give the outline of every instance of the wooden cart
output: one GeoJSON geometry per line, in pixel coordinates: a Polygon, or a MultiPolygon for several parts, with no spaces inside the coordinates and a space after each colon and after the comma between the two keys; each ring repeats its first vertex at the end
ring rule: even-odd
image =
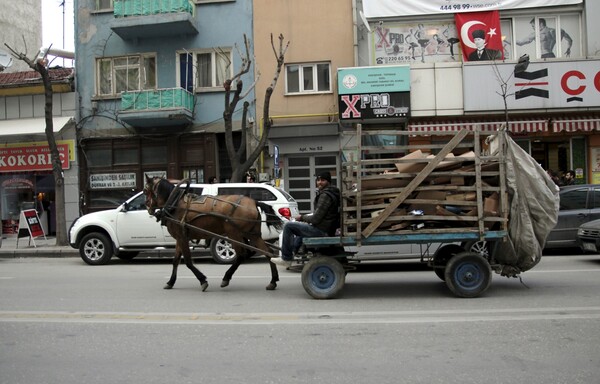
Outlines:
{"type": "Polygon", "coordinates": [[[340,294],[343,288],[347,271],[352,269],[353,255],[344,251],[344,246],[357,246],[411,243],[444,243],[433,255],[422,255],[421,260],[429,265],[455,295],[462,297],[476,297],[490,286],[492,269],[499,273],[499,267],[494,260],[494,244],[508,237],[508,203],[505,172],[505,132],[483,134],[479,128],[463,129],[447,140],[447,132],[413,132],[393,130],[363,130],[359,123],[354,129],[343,132],[343,143],[349,143],[342,148],[342,223],[340,237],[305,238],[304,243],[313,255],[302,264],[302,282],[305,289],[312,297],[320,299],[334,298],[340,294]],[[476,243],[484,245],[477,251],[463,245],[476,243]]]}

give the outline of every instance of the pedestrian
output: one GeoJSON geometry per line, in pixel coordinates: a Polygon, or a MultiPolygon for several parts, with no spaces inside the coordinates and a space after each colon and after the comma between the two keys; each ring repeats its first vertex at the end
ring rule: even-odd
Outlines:
{"type": "Polygon", "coordinates": [[[556,172],[551,169],[549,169],[546,171],[548,175],[557,186],[562,186],[562,182],[560,178],[558,176],[556,172]]]}
{"type": "Polygon", "coordinates": [[[301,239],[305,237],[320,237],[333,236],[339,224],[340,215],[339,211],[340,201],[340,193],[339,189],[331,184],[331,176],[330,172],[326,171],[318,174],[316,181],[318,190],[315,198],[314,205],[315,209],[314,213],[301,215],[294,217],[295,221],[289,221],[284,226],[282,236],[281,253],[281,257],[271,258],[272,263],[282,266],[289,267],[293,259],[294,253],[297,253],[301,245],[301,239]]]}
{"type": "Polygon", "coordinates": [[[575,173],[573,170],[569,170],[565,173],[564,178],[563,185],[574,185],[575,183],[575,173]]]}
{"type": "Polygon", "coordinates": [[[217,178],[215,176],[211,176],[208,181],[209,184],[213,184],[217,183],[217,178]]]}

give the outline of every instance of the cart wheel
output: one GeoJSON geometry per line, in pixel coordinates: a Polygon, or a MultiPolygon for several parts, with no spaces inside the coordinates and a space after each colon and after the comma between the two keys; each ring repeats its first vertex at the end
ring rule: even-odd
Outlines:
{"type": "Polygon", "coordinates": [[[442,246],[437,249],[433,256],[433,261],[434,273],[443,281],[445,281],[445,268],[449,260],[456,254],[461,253],[465,251],[465,249],[455,244],[447,244],[442,246]]]}
{"type": "Polygon", "coordinates": [[[491,268],[489,263],[482,257],[476,253],[468,252],[463,252],[456,255],[449,260],[445,270],[445,280],[448,287],[456,296],[468,298],[475,297],[487,290],[491,282],[491,268]]]}
{"type": "Polygon", "coordinates": [[[315,299],[328,299],[335,298],[341,291],[345,283],[345,271],[341,263],[332,257],[320,256],[311,259],[303,268],[301,278],[305,291],[315,299]]]}

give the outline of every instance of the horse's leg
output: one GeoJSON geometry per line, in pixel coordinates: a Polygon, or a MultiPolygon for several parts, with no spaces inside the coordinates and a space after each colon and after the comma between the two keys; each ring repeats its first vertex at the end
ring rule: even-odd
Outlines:
{"type": "Polygon", "coordinates": [[[199,281],[201,285],[202,291],[204,291],[207,289],[208,285],[206,277],[200,270],[196,268],[193,262],[189,246],[189,242],[186,237],[182,241],[178,241],[178,246],[180,246],[183,254],[185,264],[194,274],[199,281]]]}
{"type": "MultiPolygon", "coordinates": [[[[246,251],[247,250],[236,244],[232,244],[237,256],[232,265],[228,269],[225,274],[222,280],[221,285],[222,288],[227,287],[234,274],[238,268],[246,258],[246,251]]],[[[241,241],[236,238],[235,241],[241,241]]],[[[243,241],[243,239],[240,240],[243,241]]]]}
{"type": "Polygon", "coordinates": [[[260,237],[256,237],[250,240],[251,245],[264,251],[263,253],[269,262],[269,264],[271,271],[271,281],[266,287],[267,290],[275,290],[277,286],[277,281],[279,281],[278,269],[276,265],[270,261],[270,257],[266,254],[272,254],[272,250],[268,247],[265,241],[260,237]]]}
{"type": "Polygon", "coordinates": [[[181,250],[178,245],[176,245],[175,252],[175,254],[173,258],[173,265],[172,272],[171,276],[169,280],[163,288],[166,289],[172,289],[175,283],[177,276],[177,272],[178,266],[180,262],[182,253],[181,250]]]}

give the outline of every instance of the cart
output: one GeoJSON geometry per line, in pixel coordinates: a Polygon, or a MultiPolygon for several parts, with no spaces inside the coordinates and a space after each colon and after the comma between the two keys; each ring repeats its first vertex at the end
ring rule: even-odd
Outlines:
{"type": "Polygon", "coordinates": [[[340,236],[330,237],[304,238],[303,242],[313,255],[301,261],[302,284],[308,294],[317,299],[329,299],[339,296],[345,284],[346,273],[354,268],[353,254],[345,251],[343,247],[410,243],[417,244],[443,243],[433,254],[423,253],[421,258],[447,285],[451,292],[460,297],[477,297],[490,287],[492,269],[499,274],[500,266],[494,260],[495,244],[506,240],[508,235],[508,202],[505,172],[505,132],[486,132],[478,126],[460,131],[449,140],[444,140],[448,132],[415,132],[392,130],[363,130],[360,123],[355,128],[342,132],[346,145],[342,150],[342,199],[340,236]],[[477,250],[463,246],[475,242],[483,245],[477,250]]]}

